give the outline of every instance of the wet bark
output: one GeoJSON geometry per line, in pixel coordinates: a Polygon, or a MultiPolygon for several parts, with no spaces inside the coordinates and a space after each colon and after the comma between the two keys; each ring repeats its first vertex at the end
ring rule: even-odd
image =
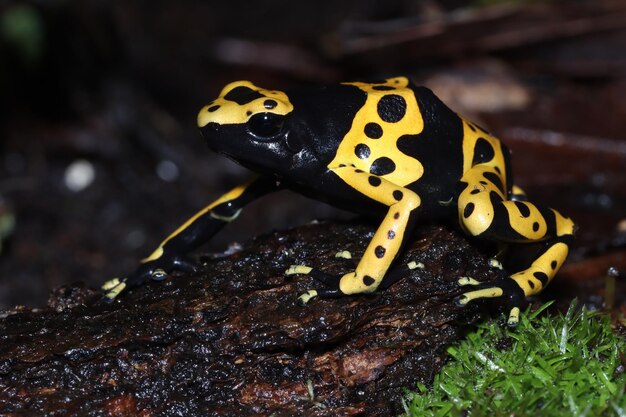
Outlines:
{"type": "Polygon", "coordinates": [[[21,308],[5,312],[0,324],[0,409],[3,415],[228,415],[385,416],[400,413],[403,389],[414,388],[417,381],[428,383],[445,360],[445,347],[457,340],[481,314],[477,305],[459,308],[452,301],[462,290],[455,284],[459,276],[471,276],[480,280],[493,279],[503,272],[489,268],[485,258],[457,233],[438,226],[421,227],[398,261],[424,264],[385,291],[371,295],[311,301],[302,307],[296,296],[317,285],[309,276],[286,277],[283,272],[292,264],[315,265],[330,273],[342,274],[353,267],[353,261],[333,256],[340,250],[349,250],[357,261],[374,231],[374,226],[360,224],[316,223],[288,231],[263,235],[228,253],[202,257],[203,268],[198,274],[179,274],[165,281],[150,284],[129,293],[111,305],[99,304],[97,292],[79,287],[65,287],[54,292],[46,309],[21,308]]]}

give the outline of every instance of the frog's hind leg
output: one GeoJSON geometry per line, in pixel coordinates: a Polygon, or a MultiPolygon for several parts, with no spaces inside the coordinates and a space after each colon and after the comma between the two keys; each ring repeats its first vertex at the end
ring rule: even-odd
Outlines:
{"type": "MultiPolygon", "coordinates": [[[[471,168],[462,178],[463,189],[458,198],[459,221],[464,230],[472,236],[510,244],[509,252],[519,251],[515,265],[504,264],[511,274],[507,279],[493,283],[481,284],[474,280],[461,278],[458,284],[472,286],[472,290],[465,293],[458,298],[458,303],[464,305],[473,300],[482,298],[507,297],[513,306],[509,316],[509,324],[513,325],[517,323],[519,314],[519,305],[523,298],[540,292],[552,279],[567,257],[573,237],[574,223],[553,209],[537,206],[527,201],[505,199],[506,191],[502,177],[494,167],[481,163],[471,168]],[[527,248],[529,244],[534,244],[535,251],[520,250],[527,248]]],[[[524,193],[519,193],[520,198],[525,197],[524,193]]]]}

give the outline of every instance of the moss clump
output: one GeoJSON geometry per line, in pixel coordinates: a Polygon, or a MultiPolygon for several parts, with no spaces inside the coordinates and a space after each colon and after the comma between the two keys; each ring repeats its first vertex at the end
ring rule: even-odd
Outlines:
{"type": "Polygon", "coordinates": [[[452,359],[435,378],[431,389],[419,383],[418,391],[409,395],[404,404],[407,416],[545,416],[626,416],[626,376],[624,372],[623,357],[626,341],[612,330],[609,316],[578,308],[573,302],[566,315],[540,315],[547,305],[535,312],[523,314],[517,328],[505,328],[494,320],[483,324],[460,345],[448,348],[448,352],[452,359]]]}

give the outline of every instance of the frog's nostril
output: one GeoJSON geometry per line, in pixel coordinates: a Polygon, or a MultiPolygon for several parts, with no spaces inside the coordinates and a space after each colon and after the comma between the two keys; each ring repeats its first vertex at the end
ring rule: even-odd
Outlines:
{"type": "Polygon", "coordinates": [[[220,124],[215,122],[211,122],[209,123],[208,123],[204,126],[201,128],[201,132],[211,134],[209,133],[214,133],[218,132],[220,124]]]}

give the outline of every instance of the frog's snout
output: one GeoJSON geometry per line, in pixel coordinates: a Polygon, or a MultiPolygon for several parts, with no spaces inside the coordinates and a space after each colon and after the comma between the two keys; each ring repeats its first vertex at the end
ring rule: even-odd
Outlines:
{"type": "Polygon", "coordinates": [[[209,122],[200,129],[203,134],[214,134],[218,132],[220,127],[220,124],[216,122],[209,122]]]}
{"type": "Polygon", "coordinates": [[[219,131],[221,125],[219,123],[215,122],[209,122],[200,128],[200,130],[205,139],[209,139],[212,136],[216,135],[219,131]]]}
{"type": "Polygon", "coordinates": [[[218,139],[219,134],[220,124],[215,122],[210,122],[200,128],[200,131],[203,138],[209,145],[209,146],[218,139]]]}

